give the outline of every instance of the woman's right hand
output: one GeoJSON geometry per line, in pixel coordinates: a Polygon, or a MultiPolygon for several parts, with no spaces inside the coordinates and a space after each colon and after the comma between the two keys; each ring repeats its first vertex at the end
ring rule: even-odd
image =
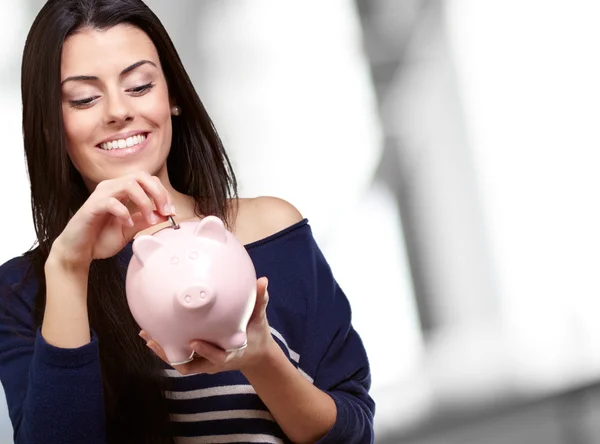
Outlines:
{"type": "Polygon", "coordinates": [[[51,254],[63,264],[71,268],[88,268],[93,259],[103,259],[116,255],[131,240],[137,232],[163,221],[174,212],[171,197],[159,179],[146,173],[133,174],[100,182],[83,205],[73,216],[63,231],[54,242],[51,254]],[[131,214],[126,205],[130,200],[139,211],[131,214]],[[155,212],[152,200],[157,208],[155,212]]]}

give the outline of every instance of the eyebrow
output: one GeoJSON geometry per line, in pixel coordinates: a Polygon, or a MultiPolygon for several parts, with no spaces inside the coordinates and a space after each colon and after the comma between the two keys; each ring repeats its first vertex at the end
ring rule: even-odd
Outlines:
{"type": "MultiPolygon", "coordinates": [[[[71,81],[96,81],[100,79],[96,76],[82,75],[72,76],[68,77],[61,82],[61,86],[65,84],[66,82],[71,81]]],[[[141,60],[125,68],[120,74],[121,77],[125,75],[139,67],[145,64],[149,64],[155,67],[157,67],[155,63],[151,61],[147,60],[141,60]]]]}

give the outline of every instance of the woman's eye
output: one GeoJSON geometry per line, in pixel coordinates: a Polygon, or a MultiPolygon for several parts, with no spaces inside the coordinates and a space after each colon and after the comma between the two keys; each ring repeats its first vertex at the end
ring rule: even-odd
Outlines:
{"type": "Polygon", "coordinates": [[[99,97],[100,96],[93,96],[95,97],[91,97],[79,100],[73,100],[69,102],[71,107],[78,108],[84,108],[92,104],[93,101],[99,97]]]}
{"type": "Polygon", "coordinates": [[[140,95],[153,88],[155,85],[151,83],[150,83],[137,87],[129,89],[128,92],[134,93],[136,95],[140,95]]]}
{"type": "MultiPolygon", "coordinates": [[[[83,99],[69,101],[71,107],[76,108],[86,108],[91,106],[95,100],[101,96],[94,96],[83,99]]],[[[131,93],[135,96],[140,96],[144,94],[156,85],[149,83],[141,86],[128,89],[127,92],[131,93]]]]}

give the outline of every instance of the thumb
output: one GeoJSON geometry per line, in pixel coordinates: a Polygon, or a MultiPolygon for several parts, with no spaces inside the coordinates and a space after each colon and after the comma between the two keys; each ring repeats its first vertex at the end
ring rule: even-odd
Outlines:
{"type": "Polygon", "coordinates": [[[268,284],[268,278],[262,277],[257,280],[257,296],[252,318],[256,318],[258,317],[265,316],[269,297],[267,288],[268,284]]]}

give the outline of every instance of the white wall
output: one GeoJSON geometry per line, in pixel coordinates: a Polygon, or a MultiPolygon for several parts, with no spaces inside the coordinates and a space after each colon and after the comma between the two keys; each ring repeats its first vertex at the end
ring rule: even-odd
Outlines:
{"type": "Polygon", "coordinates": [[[600,6],[598,2],[582,0],[571,1],[515,0],[502,1],[455,0],[448,2],[450,40],[455,52],[470,141],[473,148],[485,219],[499,275],[498,285],[509,353],[505,360],[516,386],[526,392],[554,390],[597,377],[600,366],[600,330],[596,315],[600,308],[598,271],[600,267],[600,208],[598,201],[600,158],[598,124],[598,104],[600,100],[600,60],[596,55],[600,38],[600,6]]]}

